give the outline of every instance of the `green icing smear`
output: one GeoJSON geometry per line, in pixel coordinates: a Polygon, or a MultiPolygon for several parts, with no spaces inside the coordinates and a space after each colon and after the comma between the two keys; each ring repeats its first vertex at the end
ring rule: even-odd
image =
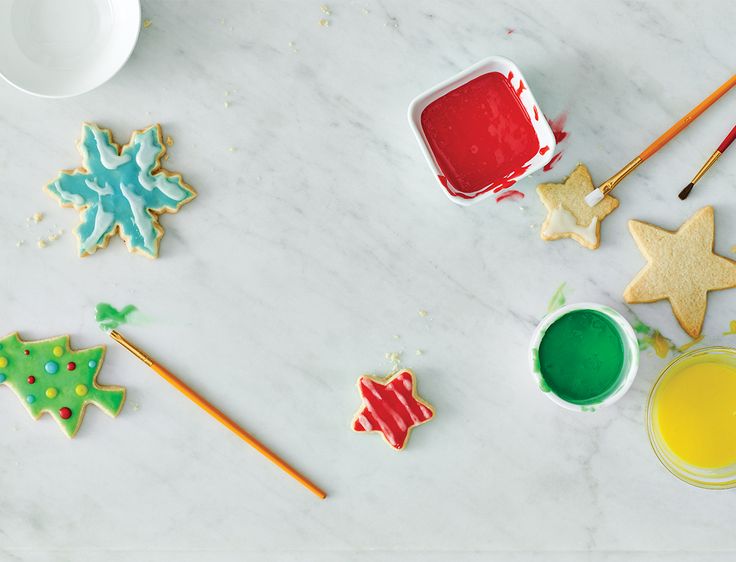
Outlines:
{"type": "Polygon", "coordinates": [[[562,316],[548,327],[540,344],[538,353],[541,378],[540,387],[545,391],[545,386],[559,397],[568,402],[580,405],[589,405],[599,403],[612,394],[619,386],[623,375],[624,355],[624,342],[618,327],[611,319],[599,311],[582,309],[572,311],[562,316]]]}
{"type": "Polygon", "coordinates": [[[103,363],[105,351],[104,346],[72,351],[68,335],[40,341],[22,341],[16,332],[0,339],[0,383],[9,386],[19,398],[35,420],[46,411],[53,417],[69,437],[73,437],[82,422],[85,404],[92,402],[111,416],[116,416],[122,408],[126,391],[123,387],[97,385],[96,378],[103,363]],[[65,419],[61,413],[70,414],[65,419]]]}
{"type": "Polygon", "coordinates": [[[649,326],[637,317],[633,327],[637,336],[638,346],[641,351],[649,349],[653,349],[659,358],[665,358],[671,352],[678,352],[678,349],[672,341],[662,335],[660,331],[649,326]]]}
{"type": "Polygon", "coordinates": [[[107,332],[125,324],[130,323],[134,320],[134,316],[138,309],[133,305],[127,305],[119,310],[107,303],[99,303],[96,307],[96,320],[99,326],[102,330],[107,332]]]}
{"type": "Polygon", "coordinates": [[[562,283],[555,291],[552,296],[548,304],[547,311],[549,313],[553,312],[558,309],[562,307],[566,304],[566,298],[565,293],[566,287],[566,283],[562,283]]]}

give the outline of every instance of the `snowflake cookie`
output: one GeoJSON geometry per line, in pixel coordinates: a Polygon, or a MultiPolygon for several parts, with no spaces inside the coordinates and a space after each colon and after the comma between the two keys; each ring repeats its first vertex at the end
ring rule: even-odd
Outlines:
{"type": "Polygon", "coordinates": [[[164,232],[158,221],[159,215],[169,212],[173,213],[196,196],[195,190],[183,181],[181,175],[169,172],[161,168],[161,160],[167,151],[160,125],[156,124],[134,132],[129,143],[121,147],[114,142],[110,131],[91,123],[84,123],[78,149],[82,157],[82,167],[72,170],[64,170],[52,181],[45,186],[45,190],[60,201],[62,207],[73,207],[81,212],[81,223],[75,230],[79,243],[79,252],[82,257],[93,254],[98,248],[104,248],[115,233],[119,232],[130,252],[139,253],[152,258],[157,257],[159,244],[164,232]]]}
{"type": "Polygon", "coordinates": [[[33,418],[37,419],[45,412],[49,412],[68,436],[73,437],[81,424],[87,404],[93,403],[111,416],[116,416],[121,410],[125,397],[125,389],[121,387],[98,385],[96,379],[104,360],[105,346],[79,350],[71,350],[68,335],[40,341],[22,341],[16,332],[0,339],[0,385],[7,385],[16,393],[33,418]]]}

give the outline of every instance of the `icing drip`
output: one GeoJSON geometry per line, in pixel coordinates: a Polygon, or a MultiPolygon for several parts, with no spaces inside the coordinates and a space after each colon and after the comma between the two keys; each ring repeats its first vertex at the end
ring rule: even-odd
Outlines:
{"type": "Polygon", "coordinates": [[[594,217],[589,225],[585,227],[578,225],[573,214],[561,205],[553,210],[545,224],[543,236],[552,236],[567,233],[571,233],[577,235],[590,244],[596,244],[597,240],[597,231],[598,217],[594,217]]]}
{"type": "Polygon", "coordinates": [[[368,376],[364,376],[359,379],[358,385],[364,406],[353,421],[353,429],[357,431],[380,431],[388,443],[396,449],[402,449],[405,445],[412,427],[422,424],[432,418],[433,414],[432,410],[415,396],[413,376],[411,372],[404,370],[393,376],[386,382],[379,381],[368,376]]]}

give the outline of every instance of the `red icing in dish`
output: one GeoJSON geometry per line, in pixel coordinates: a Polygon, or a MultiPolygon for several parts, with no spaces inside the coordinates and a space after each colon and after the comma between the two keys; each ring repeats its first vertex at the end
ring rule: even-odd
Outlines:
{"type": "Polygon", "coordinates": [[[388,443],[396,449],[402,449],[408,440],[409,433],[413,427],[424,423],[433,417],[433,412],[430,406],[417,398],[414,393],[414,379],[411,371],[405,370],[392,376],[384,382],[369,376],[362,376],[358,381],[358,386],[364,405],[355,417],[353,423],[353,429],[358,432],[371,431],[381,432],[388,443]]]}
{"type": "Polygon", "coordinates": [[[518,97],[525,87],[522,83],[517,91],[511,83],[512,73],[507,77],[497,72],[491,72],[480,76],[444,95],[427,106],[421,114],[421,126],[437,164],[446,180],[446,188],[454,195],[469,199],[491,190],[502,189],[511,185],[528,168],[527,164],[539,151],[539,142],[529,115],[518,97]]]}

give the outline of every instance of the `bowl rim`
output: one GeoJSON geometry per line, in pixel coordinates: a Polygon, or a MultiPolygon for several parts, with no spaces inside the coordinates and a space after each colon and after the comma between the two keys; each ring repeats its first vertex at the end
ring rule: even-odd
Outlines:
{"type": "MultiPolygon", "coordinates": [[[[653,420],[654,400],[656,390],[664,379],[679,362],[701,354],[710,354],[714,352],[723,353],[732,356],[736,359],[736,348],[726,346],[716,345],[692,349],[674,358],[662,369],[652,385],[648,395],[647,403],[644,414],[648,440],[651,448],[658,460],[665,469],[680,480],[688,484],[702,489],[715,490],[726,490],[736,488],[736,470],[730,480],[718,481],[710,481],[690,476],[684,471],[678,471],[676,466],[668,462],[660,448],[655,437],[657,433],[654,428],[653,420]]],[[[736,463],[733,464],[734,468],[736,469],[736,463]]]]}
{"type": "Polygon", "coordinates": [[[130,58],[137,44],[140,37],[142,12],[141,5],[141,0],[127,0],[124,5],[131,10],[135,25],[136,30],[128,51],[121,59],[120,63],[115,66],[105,78],[89,87],[84,88],[79,91],[61,94],[53,94],[37,92],[22,86],[13,81],[0,70],[0,76],[4,81],[20,91],[36,97],[48,99],[65,99],[80,96],[95,90],[109,81],[123,68],[130,58]]]}
{"type": "Polygon", "coordinates": [[[603,313],[616,323],[622,333],[623,343],[630,355],[630,363],[623,379],[617,388],[598,403],[588,404],[579,404],[567,401],[560,397],[552,391],[542,391],[545,396],[558,405],[571,411],[591,413],[600,408],[612,405],[623,397],[632,385],[638,372],[639,362],[639,349],[636,334],[632,326],[621,313],[611,307],[597,303],[589,302],[579,302],[565,305],[546,315],[538,324],[531,338],[528,353],[530,372],[541,391],[544,382],[544,378],[538,369],[537,360],[539,346],[547,329],[557,320],[568,313],[577,310],[593,310],[603,313]]]}

